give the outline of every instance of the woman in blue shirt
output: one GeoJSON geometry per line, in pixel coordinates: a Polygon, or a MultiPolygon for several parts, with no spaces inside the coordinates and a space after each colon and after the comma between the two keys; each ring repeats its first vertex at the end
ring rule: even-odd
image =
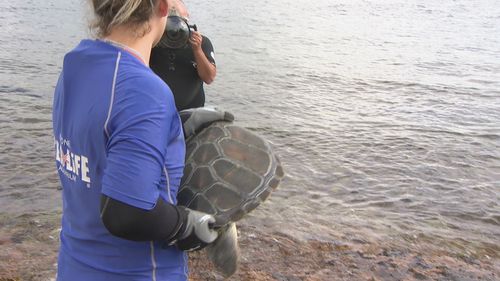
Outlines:
{"type": "Polygon", "coordinates": [[[169,9],[183,3],[173,0],[91,0],[95,20],[92,26],[98,40],[84,40],[64,57],[63,68],[54,93],[53,124],[57,167],[63,190],[63,214],[57,280],[84,281],[100,281],[187,280],[187,258],[184,250],[199,249],[217,239],[217,232],[210,228],[215,219],[210,215],[176,206],[176,196],[184,168],[185,145],[182,125],[170,89],[148,66],[152,47],[156,45],[163,34],[169,9]]]}

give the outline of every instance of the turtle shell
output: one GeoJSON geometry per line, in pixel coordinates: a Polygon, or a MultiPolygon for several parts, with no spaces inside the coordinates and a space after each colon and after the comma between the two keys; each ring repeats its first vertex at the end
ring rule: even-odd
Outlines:
{"type": "Polygon", "coordinates": [[[284,174],[280,161],[274,152],[269,142],[256,134],[242,127],[237,126],[229,122],[215,122],[197,134],[186,141],[186,163],[183,176],[178,194],[178,204],[196,210],[211,214],[216,217],[218,226],[237,221],[261,204],[278,186],[284,174]]]}

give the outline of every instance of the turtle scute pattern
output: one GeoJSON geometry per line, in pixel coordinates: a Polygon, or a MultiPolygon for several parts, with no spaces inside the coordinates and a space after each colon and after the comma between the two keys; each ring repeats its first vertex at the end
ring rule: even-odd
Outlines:
{"type": "Polygon", "coordinates": [[[186,155],[186,165],[178,196],[178,204],[217,216],[217,224],[222,225],[240,220],[243,216],[257,207],[277,188],[284,174],[281,164],[269,143],[259,136],[248,130],[228,122],[215,122],[195,136],[187,140],[186,155]]]}

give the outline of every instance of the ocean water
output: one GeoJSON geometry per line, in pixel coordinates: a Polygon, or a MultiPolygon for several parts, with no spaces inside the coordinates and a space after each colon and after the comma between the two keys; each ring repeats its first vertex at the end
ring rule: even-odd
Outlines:
{"type": "MultiPolygon", "coordinates": [[[[279,189],[262,205],[242,221],[270,232],[280,231],[299,238],[329,240],[352,236],[376,241],[421,244],[477,256],[500,256],[500,7],[496,0],[446,0],[442,1],[392,0],[296,0],[254,1],[190,0],[188,4],[191,20],[214,43],[218,73],[216,81],[206,88],[208,104],[234,112],[239,125],[247,127],[269,139],[279,153],[287,174],[279,189]]],[[[86,27],[85,1],[78,0],[0,1],[0,212],[14,214],[57,210],[61,208],[59,185],[55,171],[51,118],[52,95],[64,54],[88,35],[86,27]]]]}

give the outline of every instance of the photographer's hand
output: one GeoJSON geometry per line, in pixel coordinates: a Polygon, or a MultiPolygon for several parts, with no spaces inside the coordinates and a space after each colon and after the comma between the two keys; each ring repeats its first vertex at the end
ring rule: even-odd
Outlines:
{"type": "MultiPolygon", "coordinates": [[[[216,68],[215,63],[212,63],[206,56],[210,54],[205,54],[202,47],[203,37],[198,31],[192,31],[192,34],[189,40],[192,48],[194,57],[197,65],[196,68],[199,76],[206,84],[210,84],[214,81],[216,74],[216,68]]],[[[213,57],[213,51],[212,54],[213,57]]]]}
{"type": "Polygon", "coordinates": [[[203,38],[202,38],[201,34],[197,31],[192,31],[191,37],[190,37],[189,41],[191,44],[192,48],[194,52],[201,51],[202,51],[201,47],[203,38]]]}

